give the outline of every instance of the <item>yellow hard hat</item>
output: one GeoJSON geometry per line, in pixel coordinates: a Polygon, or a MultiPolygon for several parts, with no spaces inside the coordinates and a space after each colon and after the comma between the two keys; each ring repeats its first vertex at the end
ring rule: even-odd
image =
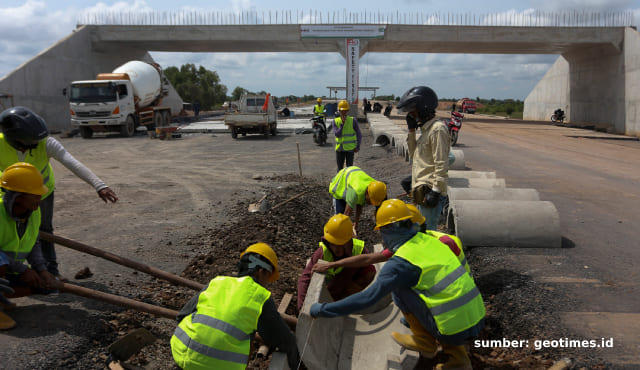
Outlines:
{"type": "Polygon", "coordinates": [[[344,245],[352,239],[353,231],[353,225],[349,217],[343,214],[337,214],[330,218],[324,227],[324,238],[331,243],[337,245],[344,245]]]}
{"type": "Polygon", "coordinates": [[[260,255],[264,257],[274,266],[274,270],[268,280],[268,282],[273,282],[279,279],[278,260],[276,254],[273,250],[269,245],[265,243],[260,242],[251,245],[241,254],[241,258],[245,253],[255,253],[260,255]]]}
{"type": "Polygon", "coordinates": [[[349,104],[346,100],[341,100],[338,104],[338,110],[343,111],[347,111],[350,109],[349,104]]]}
{"type": "Polygon", "coordinates": [[[421,225],[425,222],[425,218],[420,212],[416,206],[412,204],[406,204],[407,209],[408,208],[411,213],[411,220],[413,223],[417,223],[421,225]]]}
{"type": "Polygon", "coordinates": [[[376,226],[373,230],[377,230],[384,226],[403,220],[407,219],[411,219],[412,215],[409,209],[404,202],[398,199],[391,199],[383,202],[377,212],[376,217],[376,226]]]}
{"type": "Polygon", "coordinates": [[[381,204],[387,195],[387,189],[385,183],[378,181],[373,181],[368,184],[367,191],[369,195],[369,199],[372,205],[377,206],[381,204]]]}
{"type": "Polygon", "coordinates": [[[320,103],[322,102],[322,99],[321,98],[317,98],[317,102],[320,103]]]}
{"type": "Polygon", "coordinates": [[[12,191],[37,195],[45,195],[49,190],[43,183],[43,179],[39,171],[31,164],[24,162],[18,162],[6,168],[0,179],[0,187],[12,191]]]}

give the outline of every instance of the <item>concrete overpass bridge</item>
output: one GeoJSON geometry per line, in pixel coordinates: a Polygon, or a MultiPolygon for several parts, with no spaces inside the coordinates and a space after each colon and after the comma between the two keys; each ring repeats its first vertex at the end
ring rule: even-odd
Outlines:
{"type": "MultiPolygon", "coordinates": [[[[368,52],[405,53],[555,54],[560,57],[526,99],[524,119],[548,120],[554,109],[562,106],[573,124],[598,126],[611,132],[640,136],[640,35],[633,27],[601,26],[598,20],[595,26],[531,26],[388,24],[237,24],[83,25],[0,80],[0,92],[13,95],[15,104],[29,106],[40,112],[53,129],[63,130],[69,128],[68,102],[62,91],[72,80],[91,79],[98,73],[108,71],[129,60],[152,60],[149,51],[182,52],[338,52],[348,60],[347,39],[359,39],[358,58],[368,52]]],[[[177,108],[182,102],[173,90],[165,101],[177,108]]]]}

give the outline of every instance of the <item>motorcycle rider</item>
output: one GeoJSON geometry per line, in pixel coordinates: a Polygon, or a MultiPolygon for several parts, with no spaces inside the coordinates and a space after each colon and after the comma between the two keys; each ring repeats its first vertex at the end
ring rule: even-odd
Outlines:
{"type": "Polygon", "coordinates": [[[426,86],[416,86],[405,92],[397,106],[398,110],[408,112],[406,120],[409,133],[407,139],[410,159],[412,163],[412,197],[421,213],[425,217],[428,230],[436,230],[440,214],[444,206],[446,198],[450,144],[450,136],[448,127],[445,123],[436,118],[435,111],[438,105],[438,97],[432,89],[426,86]],[[421,130],[421,137],[416,140],[416,128],[421,130]]]}
{"type": "Polygon", "coordinates": [[[317,98],[317,103],[314,107],[314,110],[313,115],[316,116],[320,116],[322,117],[321,121],[323,124],[324,126],[325,114],[325,107],[322,103],[322,99],[321,98],[317,98]]]}

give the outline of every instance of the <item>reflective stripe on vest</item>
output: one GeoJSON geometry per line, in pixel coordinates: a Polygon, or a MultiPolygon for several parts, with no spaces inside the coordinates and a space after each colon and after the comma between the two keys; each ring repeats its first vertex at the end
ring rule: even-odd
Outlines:
{"type": "Polygon", "coordinates": [[[337,199],[346,199],[347,187],[351,187],[355,191],[358,196],[358,204],[364,204],[366,190],[370,182],[376,181],[357,166],[350,166],[352,167],[347,167],[339,171],[333,179],[329,187],[329,192],[337,199]]]}
{"type": "Polygon", "coordinates": [[[421,274],[417,285],[412,288],[422,299],[432,314],[440,332],[444,335],[450,335],[458,333],[474,326],[484,317],[486,313],[482,297],[473,280],[454,254],[452,254],[448,246],[423,233],[417,233],[413,238],[399,248],[394,255],[402,258],[413,265],[421,269],[421,274]]]}
{"type": "MultiPolygon", "coordinates": [[[[351,256],[356,256],[361,254],[364,248],[365,242],[362,240],[352,238],[353,243],[351,256]]],[[[318,243],[323,250],[323,260],[329,262],[334,262],[333,254],[329,247],[325,246],[323,242],[318,243]]],[[[339,274],[343,269],[343,267],[339,267],[337,268],[331,268],[327,270],[326,275],[332,278],[339,274]]]]}
{"type": "Polygon", "coordinates": [[[250,336],[257,328],[257,324],[264,304],[269,298],[271,293],[249,277],[234,278],[234,277],[219,276],[211,281],[208,288],[199,295],[196,313],[185,317],[176,329],[171,339],[171,346],[174,359],[179,366],[186,369],[193,368],[207,368],[246,369],[250,348],[250,336]]]}
{"type": "Polygon", "coordinates": [[[319,115],[324,116],[324,111],[325,107],[322,105],[315,105],[314,107],[314,111],[315,115],[319,115]]]}
{"type": "MultiPolygon", "coordinates": [[[[338,152],[340,148],[343,151],[349,151],[354,150],[357,146],[357,136],[355,130],[353,126],[353,117],[348,116],[346,122],[342,130],[342,137],[335,137],[336,144],[335,149],[338,152]]],[[[334,119],[336,126],[342,125],[342,120],[340,116],[334,119]]]]}
{"type": "Polygon", "coordinates": [[[22,237],[18,237],[17,228],[17,223],[6,210],[2,197],[2,193],[0,193],[0,249],[9,257],[18,262],[25,262],[33,247],[37,240],[41,221],[41,216],[39,208],[30,215],[27,221],[27,227],[22,237]]]}
{"type": "MultiPolygon", "coordinates": [[[[53,191],[55,186],[55,181],[53,171],[48,158],[46,150],[46,139],[40,140],[35,149],[27,150],[25,153],[26,155],[23,161],[34,165],[40,172],[43,178],[43,184],[50,190],[41,198],[43,199],[50,195],[53,191]]],[[[18,157],[17,150],[10,145],[5,139],[3,134],[0,134],[0,173],[13,164],[21,161],[18,157]]]]}
{"type": "Polygon", "coordinates": [[[452,239],[456,243],[461,253],[457,256],[461,264],[465,269],[468,273],[472,273],[469,266],[465,255],[462,246],[461,240],[457,236],[439,232],[431,230],[428,230],[424,233],[439,239],[443,236],[446,236],[452,239]]]}

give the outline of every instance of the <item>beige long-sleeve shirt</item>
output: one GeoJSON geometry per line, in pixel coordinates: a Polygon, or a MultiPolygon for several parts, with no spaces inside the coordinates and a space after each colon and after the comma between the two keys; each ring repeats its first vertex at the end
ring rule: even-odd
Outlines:
{"type": "Polygon", "coordinates": [[[407,142],[412,163],[412,188],[414,189],[420,185],[427,185],[435,191],[439,192],[444,196],[447,191],[448,167],[450,144],[450,135],[447,126],[441,121],[435,118],[425,123],[421,128],[421,136],[416,140],[416,132],[409,132],[407,142]]]}

